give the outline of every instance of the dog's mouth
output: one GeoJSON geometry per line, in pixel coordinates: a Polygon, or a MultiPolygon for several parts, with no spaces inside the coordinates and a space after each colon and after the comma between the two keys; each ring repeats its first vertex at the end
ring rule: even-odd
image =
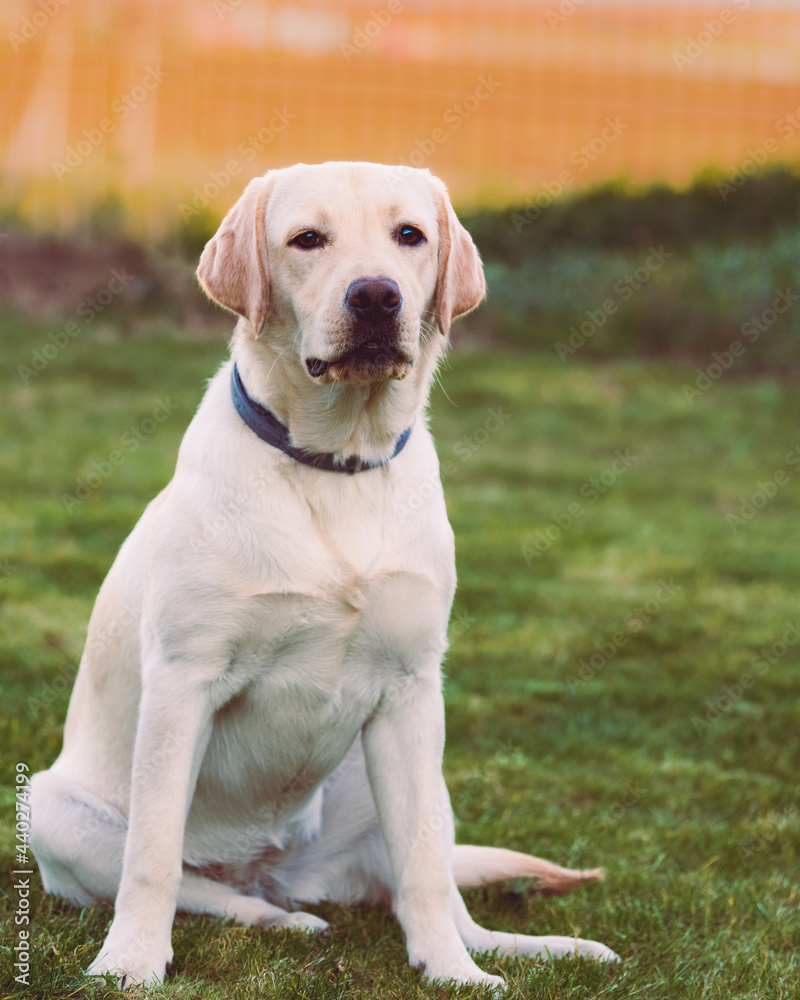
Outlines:
{"type": "Polygon", "coordinates": [[[373,340],[369,340],[350,349],[335,359],[308,358],[305,363],[310,376],[324,383],[344,381],[369,381],[402,380],[413,367],[414,359],[407,351],[395,344],[388,344],[373,340]]]}

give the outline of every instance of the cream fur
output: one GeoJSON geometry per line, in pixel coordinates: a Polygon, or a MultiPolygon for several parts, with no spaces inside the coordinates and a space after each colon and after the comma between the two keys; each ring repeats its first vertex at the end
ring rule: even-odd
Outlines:
{"type": "Polygon", "coordinates": [[[248,391],[287,424],[294,443],[307,449],[386,460],[400,431],[414,425],[407,448],[384,467],[350,476],[305,467],[259,440],[234,411],[229,392],[230,362],[214,377],[180,447],[174,479],[146,510],[111,568],[97,599],[57,761],[32,781],[33,844],[47,890],[81,905],[114,901],[115,916],[90,973],[115,973],[122,985],[160,981],[171,958],[171,928],[176,908],[235,918],[246,924],[323,929],[323,920],[293,908],[294,901],[329,899],[392,903],[405,931],[410,961],[432,978],[501,985],[477,966],[466,949],[537,954],[581,954],[611,961],[613,952],[591,940],[494,934],[471,922],[456,886],[529,873],[561,891],[600,874],[571,872],[513,852],[454,847],[452,816],[441,770],[444,723],[440,667],[455,584],[453,537],[440,491],[413,517],[401,514],[410,496],[438,477],[438,461],[424,415],[429,389],[452,319],[476,306],[485,292],[478,252],[454,215],[443,185],[426,172],[358,163],[334,163],[275,171],[252,182],[203,253],[197,275],[210,296],[240,315],[231,349],[248,391]],[[350,378],[339,358],[351,348],[353,334],[343,302],[349,283],[360,277],[390,277],[403,291],[395,337],[413,365],[376,367],[371,377],[350,378]],[[304,228],[326,234],[325,247],[306,251],[290,242],[304,228]],[[415,225],[426,237],[418,247],[402,245],[395,234],[401,225],[415,225]],[[305,366],[309,357],[331,361],[329,373],[315,380],[305,366]]]}

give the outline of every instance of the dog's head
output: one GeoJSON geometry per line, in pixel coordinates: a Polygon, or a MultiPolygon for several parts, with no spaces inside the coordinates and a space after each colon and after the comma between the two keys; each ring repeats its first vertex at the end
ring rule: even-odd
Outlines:
{"type": "Polygon", "coordinates": [[[255,337],[284,334],[281,346],[313,382],[382,382],[405,378],[418,360],[425,338],[447,336],[452,320],[476,307],[483,297],[485,286],[480,259],[471,239],[456,217],[442,182],[424,170],[365,163],[329,163],[276,170],[252,181],[203,252],[196,274],[209,297],[248,320],[255,337]]]}

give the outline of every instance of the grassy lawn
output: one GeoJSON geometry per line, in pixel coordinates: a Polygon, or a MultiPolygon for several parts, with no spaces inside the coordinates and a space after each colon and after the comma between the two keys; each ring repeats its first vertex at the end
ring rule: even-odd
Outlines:
{"type": "MultiPolygon", "coordinates": [[[[479,352],[451,355],[431,406],[461,574],[447,667],[448,741],[445,767],[463,842],[497,844],[536,853],[571,866],[606,866],[607,881],[566,898],[541,898],[520,885],[467,893],[469,908],[486,926],[532,933],[574,933],[601,940],[623,955],[614,969],[585,962],[483,959],[486,967],[505,970],[511,998],[647,997],[651,1000],[795,998],[800,980],[798,893],[800,835],[798,667],[800,552],[798,545],[800,406],[797,389],[766,378],[738,381],[729,373],[691,400],[682,388],[696,377],[690,369],[632,362],[587,368],[584,358],[479,352]]],[[[57,755],[69,693],[94,596],[119,546],[149,500],[170,477],[183,430],[225,350],[223,343],[172,338],[120,339],[109,326],[83,332],[25,384],[18,370],[58,327],[0,319],[0,349],[4,373],[0,475],[3,482],[0,569],[4,760],[0,876],[3,886],[2,997],[102,997],[119,995],[110,985],[83,985],[81,972],[99,949],[110,914],[72,909],[44,896],[34,877],[31,987],[16,985],[10,972],[15,934],[13,784],[16,761],[41,770],[57,755]]],[[[173,998],[457,996],[458,990],[426,987],[406,963],[401,933],[389,914],[325,905],[318,910],[332,925],[332,936],[317,940],[245,929],[207,917],[177,917],[173,976],[155,993],[173,998]]]]}

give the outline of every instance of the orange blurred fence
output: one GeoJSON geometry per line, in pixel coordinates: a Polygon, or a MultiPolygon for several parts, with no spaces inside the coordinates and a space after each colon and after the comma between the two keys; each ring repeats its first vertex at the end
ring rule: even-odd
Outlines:
{"type": "Polygon", "coordinates": [[[755,167],[796,160],[800,153],[800,9],[739,0],[693,5],[650,2],[606,3],[596,0],[230,0],[6,0],[0,11],[0,170],[4,202],[38,225],[67,228],[110,192],[120,194],[134,228],[156,236],[172,229],[206,206],[219,213],[234,201],[249,176],[299,160],[366,159],[428,166],[445,178],[459,203],[507,203],[534,195],[540,202],[602,180],[689,182],[703,168],[713,168],[732,183],[755,167]]]}

